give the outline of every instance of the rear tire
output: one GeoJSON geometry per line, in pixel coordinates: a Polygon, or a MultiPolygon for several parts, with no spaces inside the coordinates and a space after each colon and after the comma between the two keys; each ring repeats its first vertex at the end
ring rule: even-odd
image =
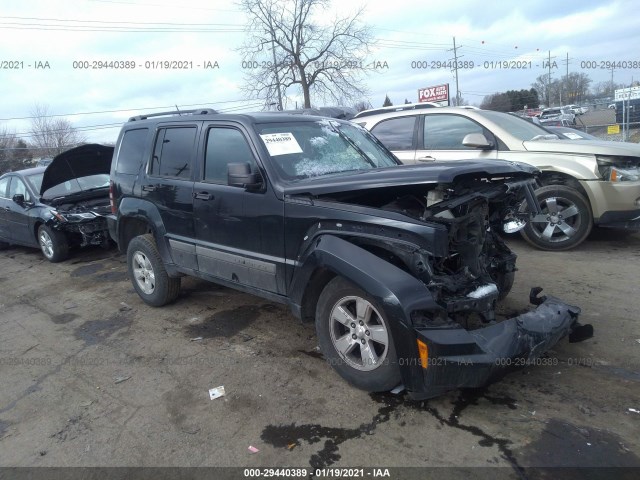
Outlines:
{"type": "Polygon", "coordinates": [[[134,238],[129,244],[127,251],[127,264],[132,283],[136,291],[145,303],[155,307],[159,307],[170,303],[176,299],[180,292],[180,278],[173,278],[168,275],[152,234],[145,234],[134,238]]]}
{"type": "Polygon", "coordinates": [[[401,381],[395,348],[387,317],[382,307],[366,293],[341,277],[337,277],[329,282],[320,295],[316,309],[316,327],[320,348],[326,360],[343,378],[356,387],[369,392],[378,392],[387,391],[398,385],[401,381]]]}
{"type": "Polygon", "coordinates": [[[10,246],[10,244],[6,242],[2,241],[0,241],[0,251],[8,249],[10,246]]]}
{"type": "Polygon", "coordinates": [[[68,240],[65,234],[49,227],[45,225],[41,225],[38,230],[38,241],[41,251],[46,259],[53,263],[60,262],[68,258],[69,247],[68,240]]]}
{"type": "Polygon", "coordinates": [[[521,234],[526,241],[539,249],[551,251],[564,251],[575,247],[584,241],[591,231],[593,224],[592,213],[588,201],[576,190],[565,185],[549,185],[536,190],[536,194],[542,213],[527,223],[521,234]]]}

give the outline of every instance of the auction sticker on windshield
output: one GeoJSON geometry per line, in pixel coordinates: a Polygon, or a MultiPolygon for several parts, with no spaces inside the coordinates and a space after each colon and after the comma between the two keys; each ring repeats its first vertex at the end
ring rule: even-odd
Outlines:
{"type": "Polygon", "coordinates": [[[302,149],[295,138],[292,133],[288,132],[282,132],[284,133],[264,134],[260,135],[267,148],[270,155],[273,156],[297,153],[302,153],[302,149]]]}

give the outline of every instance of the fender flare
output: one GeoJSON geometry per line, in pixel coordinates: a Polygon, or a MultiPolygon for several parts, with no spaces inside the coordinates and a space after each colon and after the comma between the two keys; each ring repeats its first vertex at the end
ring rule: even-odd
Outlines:
{"type": "Polygon", "coordinates": [[[118,207],[118,215],[116,225],[116,234],[120,251],[126,252],[126,248],[124,248],[124,233],[121,228],[124,219],[137,219],[146,222],[150,227],[160,254],[166,267],[171,267],[174,263],[168,244],[166,236],[166,229],[159,211],[156,205],[149,201],[130,197],[125,197],[121,201],[118,207]]]}
{"type": "MultiPolygon", "coordinates": [[[[322,235],[314,241],[313,247],[301,261],[293,278],[289,291],[289,296],[292,303],[299,306],[311,276],[317,268],[325,268],[341,276],[372,296],[384,309],[395,345],[398,357],[417,358],[418,353],[415,334],[411,319],[411,312],[415,310],[436,310],[441,309],[424,283],[414,277],[410,274],[378,257],[364,249],[334,235],[322,235]]],[[[410,390],[415,385],[421,385],[423,381],[420,370],[415,368],[399,368],[405,386],[410,390]]]]}

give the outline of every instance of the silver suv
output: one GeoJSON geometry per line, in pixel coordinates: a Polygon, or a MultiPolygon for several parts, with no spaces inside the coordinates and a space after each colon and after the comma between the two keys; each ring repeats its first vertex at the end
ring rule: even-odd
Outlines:
{"type": "Polygon", "coordinates": [[[536,247],[546,250],[567,250],[580,244],[589,234],[593,225],[633,229],[640,229],[640,146],[632,143],[587,140],[579,142],[562,140],[539,126],[515,116],[499,112],[451,107],[423,109],[379,113],[362,111],[352,121],[368,129],[404,163],[410,164],[440,160],[477,159],[500,159],[529,163],[541,170],[537,195],[543,213],[535,217],[522,232],[523,237],[536,247]]]}

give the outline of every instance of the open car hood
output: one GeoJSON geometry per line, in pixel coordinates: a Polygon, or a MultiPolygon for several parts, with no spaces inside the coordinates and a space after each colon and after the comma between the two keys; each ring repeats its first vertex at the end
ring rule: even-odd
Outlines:
{"type": "Polygon", "coordinates": [[[97,144],[87,144],[66,151],[56,156],[44,171],[43,178],[40,190],[40,196],[49,189],[64,182],[77,178],[100,174],[109,174],[110,170],[114,147],[97,144]]]}

